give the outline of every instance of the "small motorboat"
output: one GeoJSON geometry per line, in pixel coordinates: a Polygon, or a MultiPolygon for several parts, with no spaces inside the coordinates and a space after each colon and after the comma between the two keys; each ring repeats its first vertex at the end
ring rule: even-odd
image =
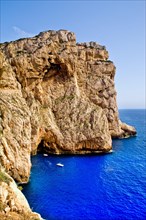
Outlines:
{"type": "Polygon", "coordinates": [[[63,167],[64,165],[60,163],[55,164],[60,167],[63,167]]]}
{"type": "Polygon", "coordinates": [[[48,154],[43,154],[43,156],[48,156],[48,154]]]}

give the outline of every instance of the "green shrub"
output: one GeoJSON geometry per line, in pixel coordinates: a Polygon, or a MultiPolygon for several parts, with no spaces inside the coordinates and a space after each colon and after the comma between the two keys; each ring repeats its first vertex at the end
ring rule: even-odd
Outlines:
{"type": "Polygon", "coordinates": [[[3,204],[0,200],[0,213],[2,211],[6,208],[5,204],[3,204]]]}
{"type": "Polygon", "coordinates": [[[23,189],[23,187],[22,186],[18,186],[18,188],[21,192],[23,189]]]}
{"type": "Polygon", "coordinates": [[[4,182],[8,184],[9,184],[9,183],[11,180],[4,172],[0,171],[0,182],[4,182]]]}

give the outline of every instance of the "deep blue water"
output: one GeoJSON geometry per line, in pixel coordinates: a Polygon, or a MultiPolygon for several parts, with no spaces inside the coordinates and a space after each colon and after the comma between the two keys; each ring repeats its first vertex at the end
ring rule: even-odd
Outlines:
{"type": "Polygon", "coordinates": [[[32,157],[32,170],[30,183],[24,186],[23,192],[27,198],[33,210],[40,213],[42,217],[48,220],[104,220],[141,220],[146,219],[146,125],[145,110],[120,110],[120,116],[122,120],[136,127],[138,133],[136,137],[120,140],[113,140],[113,148],[114,152],[112,154],[83,156],[52,156],[44,157],[43,155],[39,155],[32,157]],[[59,162],[63,163],[64,167],[60,168],[55,165],[59,162]]]}

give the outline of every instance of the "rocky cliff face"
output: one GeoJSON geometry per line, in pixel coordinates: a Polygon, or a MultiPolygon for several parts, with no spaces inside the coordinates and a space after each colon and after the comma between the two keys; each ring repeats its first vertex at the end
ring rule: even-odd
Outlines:
{"type": "Polygon", "coordinates": [[[13,220],[40,220],[41,218],[39,214],[35,213],[32,212],[26,199],[19,189],[14,181],[8,174],[4,172],[4,170],[0,168],[0,219],[13,220]]]}
{"type": "Polygon", "coordinates": [[[31,164],[30,161],[30,153],[35,154],[39,148],[43,148],[46,152],[55,154],[66,153],[80,154],[87,153],[107,152],[111,150],[112,146],[111,137],[123,137],[129,135],[136,135],[135,128],[122,123],[119,119],[116,98],[116,93],[114,85],[115,67],[112,61],[108,60],[108,53],[104,46],[101,46],[95,42],[77,44],[74,33],[63,30],[58,31],[49,31],[41,33],[35,37],[26,39],[22,39],[12,42],[0,44],[0,160],[1,164],[10,175],[19,182],[27,182],[29,177],[31,164]]]}

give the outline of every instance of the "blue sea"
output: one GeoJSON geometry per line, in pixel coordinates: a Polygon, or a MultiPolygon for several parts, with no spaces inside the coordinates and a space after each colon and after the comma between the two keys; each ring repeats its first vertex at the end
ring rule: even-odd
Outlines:
{"type": "Polygon", "coordinates": [[[109,154],[76,156],[72,155],[56,156],[49,155],[47,158],[40,154],[36,156],[32,157],[32,168],[30,182],[26,185],[24,185],[23,192],[28,200],[31,207],[35,212],[39,212],[44,219],[51,220],[142,220],[146,219],[146,119],[145,110],[120,110],[120,118],[125,122],[136,127],[137,131],[137,136],[126,139],[113,140],[113,153],[109,154]],[[63,163],[65,167],[59,167],[55,165],[58,163],[63,163]]]}

